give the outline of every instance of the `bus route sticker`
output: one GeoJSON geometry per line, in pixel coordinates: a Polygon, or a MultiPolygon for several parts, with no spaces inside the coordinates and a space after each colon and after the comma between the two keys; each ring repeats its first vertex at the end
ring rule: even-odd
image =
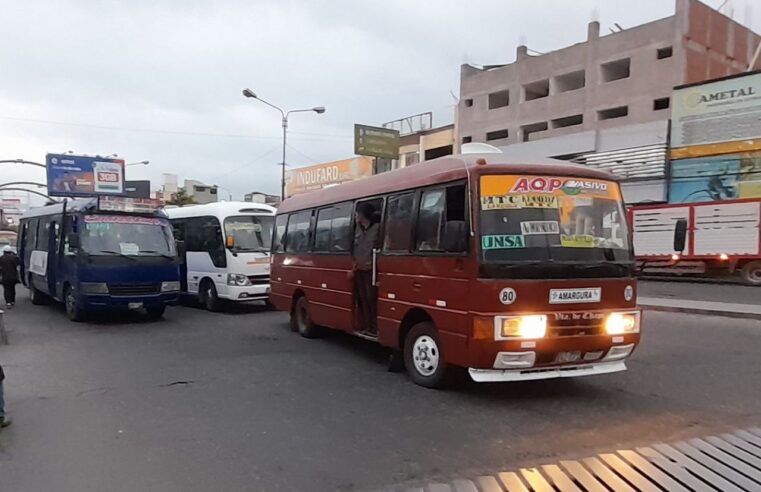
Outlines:
{"type": "Polygon", "coordinates": [[[504,305],[508,305],[513,304],[517,297],[516,291],[513,288],[507,287],[501,290],[499,294],[499,298],[500,302],[504,305]]]}
{"type": "Polygon", "coordinates": [[[553,195],[525,194],[516,194],[514,195],[486,196],[481,196],[481,204],[482,210],[503,210],[529,208],[537,208],[558,209],[558,197],[553,195]]]}
{"type": "Polygon", "coordinates": [[[525,248],[525,241],[523,235],[483,235],[481,238],[481,242],[483,250],[506,249],[525,248]]]}
{"type": "Polygon", "coordinates": [[[522,235],[556,234],[560,234],[560,229],[558,221],[525,221],[520,223],[522,235]]]}
{"type": "Polygon", "coordinates": [[[582,248],[593,248],[595,240],[594,236],[590,235],[571,235],[561,234],[561,247],[582,248]]]}

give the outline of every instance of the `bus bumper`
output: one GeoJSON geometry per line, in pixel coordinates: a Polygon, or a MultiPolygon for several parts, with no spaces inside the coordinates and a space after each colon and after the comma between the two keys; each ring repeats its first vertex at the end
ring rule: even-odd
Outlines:
{"type": "Polygon", "coordinates": [[[240,302],[253,301],[266,301],[269,297],[271,289],[269,284],[261,284],[263,285],[240,286],[232,286],[228,285],[226,291],[226,296],[223,296],[220,292],[220,297],[230,301],[240,302]]]}
{"type": "Polygon", "coordinates": [[[517,381],[573,377],[611,373],[626,370],[625,360],[633,353],[640,340],[639,333],[620,336],[598,336],[542,339],[534,341],[502,342],[495,341],[476,343],[471,349],[471,362],[468,367],[471,378],[478,382],[517,381]]]}
{"type": "Polygon", "coordinates": [[[173,292],[147,296],[120,296],[116,297],[104,295],[80,295],[79,301],[83,309],[90,310],[129,309],[134,309],[156,307],[167,305],[173,306],[179,304],[179,292],[173,292]]]}

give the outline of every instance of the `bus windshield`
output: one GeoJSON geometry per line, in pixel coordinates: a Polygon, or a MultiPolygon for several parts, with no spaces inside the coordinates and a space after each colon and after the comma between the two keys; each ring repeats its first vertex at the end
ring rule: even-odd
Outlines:
{"type": "Polygon", "coordinates": [[[166,256],[174,258],[176,254],[174,239],[168,221],[164,219],[147,217],[114,215],[86,215],[84,219],[84,227],[81,234],[81,242],[82,250],[89,255],[158,256],[166,256]]]}
{"type": "Polygon", "coordinates": [[[481,258],[484,263],[595,263],[606,262],[615,263],[632,262],[632,257],[625,217],[618,185],[614,182],[594,179],[545,176],[487,175],[480,178],[480,236],[481,258]]]}
{"type": "Polygon", "coordinates": [[[270,250],[274,216],[248,216],[236,216],[226,218],[224,224],[226,237],[233,238],[232,250],[247,252],[266,252],[270,250]]]}

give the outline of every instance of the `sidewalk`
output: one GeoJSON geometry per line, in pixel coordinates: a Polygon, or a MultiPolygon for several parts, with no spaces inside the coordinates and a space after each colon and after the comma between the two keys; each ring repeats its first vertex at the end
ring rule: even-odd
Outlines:
{"type": "Polygon", "coordinates": [[[650,310],[700,314],[739,318],[756,319],[761,319],[761,304],[744,304],[676,299],[648,297],[638,297],[638,303],[639,307],[650,310]]]}

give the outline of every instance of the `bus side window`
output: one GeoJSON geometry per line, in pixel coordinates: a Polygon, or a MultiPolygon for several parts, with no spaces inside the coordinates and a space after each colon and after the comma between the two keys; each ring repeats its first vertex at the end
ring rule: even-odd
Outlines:
{"type": "Polygon", "coordinates": [[[50,221],[51,217],[44,217],[39,220],[39,225],[37,241],[37,245],[36,249],[42,251],[48,251],[48,245],[50,229],[51,222],[50,221]]]}
{"type": "Polygon", "coordinates": [[[334,207],[329,207],[318,210],[316,220],[315,234],[314,247],[314,251],[321,252],[329,252],[331,249],[331,225],[335,209],[334,207]]]}
{"type": "Polygon", "coordinates": [[[288,220],[288,215],[283,214],[276,217],[274,231],[272,250],[273,253],[285,252],[285,241],[286,237],[285,233],[288,220]]]}
{"type": "Polygon", "coordinates": [[[412,230],[414,198],[415,194],[411,192],[403,195],[392,196],[388,198],[386,210],[385,231],[383,245],[384,251],[395,252],[406,252],[410,250],[412,246],[412,230]]]}
{"type": "Polygon", "coordinates": [[[467,251],[467,230],[465,216],[465,185],[455,185],[444,188],[440,188],[424,191],[421,197],[416,232],[416,250],[458,253],[467,251]]]}
{"type": "Polygon", "coordinates": [[[205,217],[201,225],[200,236],[202,250],[209,252],[213,263],[216,267],[221,268],[226,267],[226,255],[225,248],[222,237],[222,230],[218,220],[214,217],[205,217]]]}
{"type": "Polygon", "coordinates": [[[353,205],[350,201],[342,204],[336,205],[333,210],[333,217],[331,223],[331,243],[333,252],[349,252],[351,248],[353,240],[353,236],[351,228],[352,212],[353,205]]]}
{"type": "Polygon", "coordinates": [[[291,215],[288,222],[286,234],[288,238],[286,244],[286,252],[306,252],[309,248],[310,230],[312,211],[306,210],[291,215]]]}
{"type": "Polygon", "coordinates": [[[27,224],[28,233],[27,234],[26,246],[26,250],[31,251],[35,250],[37,246],[37,232],[39,219],[35,218],[29,220],[27,224]]]}
{"type": "Polygon", "coordinates": [[[63,245],[63,249],[64,255],[72,255],[76,254],[76,249],[71,247],[69,244],[69,236],[75,234],[75,217],[71,216],[66,216],[64,220],[64,224],[62,236],[63,245]]]}

